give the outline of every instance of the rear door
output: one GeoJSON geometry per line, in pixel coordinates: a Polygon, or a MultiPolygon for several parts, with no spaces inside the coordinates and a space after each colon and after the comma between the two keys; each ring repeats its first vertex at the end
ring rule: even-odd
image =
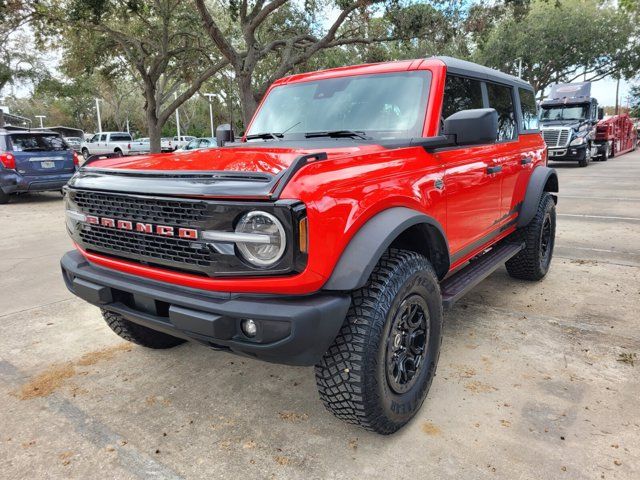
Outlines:
{"type": "Polygon", "coordinates": [[[60,135],[49,133],[27,132],[25,133],[13,133],[8,136],[8,150],[14,154],[16,161],[16,170],[22,175],[43,175],[74,172],[75,168],[73,158],[73,151],[64,141],[60,135]]]}
{"type": "Polygon", "coordinates": [[[523,157],[523,152],[519,143],[519,135],[517,125],[515,102],[515,87],[490,82],[486,83],[488,107],[496,110],[498,114],[498,140],[491,148],[494,163],[499,171],[496,176],[500,178],[501,191],[500,196],[500,214],[496,224],[501,225],[512,220],[518,214],[518,205],[514,204],[514,194],[518,178],[523,168],[521,161],[523,157]]]}
{"type": "MultiPolygon", "coordinates": [[[[447,228],[450,241],[449,247],[455,259],[462,258],[488,241],[500,215],[501,200],[500,193],[500,175],[491,171],[495,166],[495,150],[492,144],[451,148],[445,149],[435,154],[445,170],[444,184],[447,200],[447,228]]],[[[460,110],[484,108],[484,95],[482,82],[476,79],[453,75],[446,75],[441,121],[460,110]]]]}

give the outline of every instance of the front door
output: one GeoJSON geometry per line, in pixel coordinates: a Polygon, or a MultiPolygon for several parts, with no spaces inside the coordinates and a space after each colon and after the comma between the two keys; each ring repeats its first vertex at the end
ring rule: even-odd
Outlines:
{"type": "MultiPolygon", "coordinates": [[[[435,154],[444,169],[444,186],[447,199],[447,229],[450,240],[449,248],[454,260],[461,258],[485,243],[487,238],[495,228],[500,216],[501,200],[501,175],[499,162],[493,145],[479,145],[469,147],[445,149],[435,154]]],[[[484,104],[481,84],[479,80],[448,74],[445,84],[441,121],[460,110],[483,108],[484,104]]]]}

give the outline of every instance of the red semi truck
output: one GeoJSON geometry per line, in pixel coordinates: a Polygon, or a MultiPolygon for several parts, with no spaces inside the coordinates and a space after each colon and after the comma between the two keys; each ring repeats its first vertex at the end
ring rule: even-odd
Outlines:
{"type": "Polygon", "coordinates": [[[595,128],[595,133],[593,142],[593,146],[598,150],[595,156],[604,161],[611,157],[623,154],[636,149],[637,143],[637,133],[634,124],[628,114],[622,114],[609,117],[599,121],[595,128]]]}

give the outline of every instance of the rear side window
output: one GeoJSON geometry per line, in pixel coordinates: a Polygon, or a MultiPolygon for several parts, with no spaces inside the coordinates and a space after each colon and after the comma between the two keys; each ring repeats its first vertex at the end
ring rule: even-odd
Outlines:
{"type": "Polygon", "coordinates": [[[519,95],[523,126],[523,130],[537,130],[539,127],[539,123],[534,93],[529,90],[519,89],[519,95]]]}
{"type": "Polygon", "coordinates": [[[446,79],[441,117],[443,120],[455,113],[462,110],[483,108],[482,91],[480,81],[452,75],[448,75],[446,79]]]}
{"type": "Polygon", "coordinates": [[[487,83],[487,90],[489,103],[489,107],[495,109],[498,114],[498,141],[504,141],[516,138],[516,125],[514,104],[513,103],[512,88],[505,86],[491,83],[487,83]]]}
{"type": "Polygon", "coordinates": [[[14,151],[41,151],[66,150],[69,148],[63,139],[63,138],[57,135],[47,135],[31,133],[26,133],[24,134],[11,134],[10,136],[12,149],[14,151]]]}
{"type": "Polygon", "coordinates": [[[111,134],[110,138],[112,142],[125,141],[130,141],[132,140],[130,135],[128,134],[111,134]]]}

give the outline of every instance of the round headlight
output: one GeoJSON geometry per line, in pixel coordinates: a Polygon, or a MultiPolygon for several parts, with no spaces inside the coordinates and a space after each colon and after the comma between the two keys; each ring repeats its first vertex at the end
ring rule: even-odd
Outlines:
{"type": "Polygon", "coordinates": [[[239,234],[244,234],[259,235],[263,237],[263,241],[237,241],[236,244],[238,249],[244,258],[249,262],[257,266],[270,266],[276,263],[281,258],[284,253],[286,245],[286,237],[284,229],[279,220],[271,214],[261,211],[253,211],[244,215],[237,224],[235,231],[239,234]]]}

